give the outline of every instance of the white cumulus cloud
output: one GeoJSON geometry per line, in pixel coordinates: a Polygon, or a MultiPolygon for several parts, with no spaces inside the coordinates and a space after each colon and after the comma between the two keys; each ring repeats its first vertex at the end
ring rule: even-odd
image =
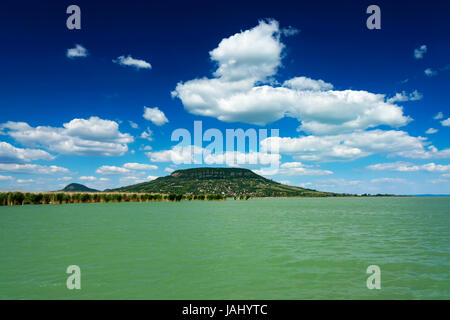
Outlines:
{"type": "Polygon", "coordinates": [[[441,122],[442,126],[450,127],[450,118],[447,119],[442,121],[441,122]]]}
{"type": "Polygon", "coordinates": [[[96,173],[103,175],[109,175],[122,174],[126,174],[130,172],[130,170],[126,168],[114,166],[103,165],[96,170],[96,173]]]}
{"type": "MultiPolygon", "coordinates": [[[[312,166],[305,165],[300,162],[288,162],[280,165],[280,169],[273,172],[285,176],[318,176],[329,175],[333,174],[333,171],[313,168],[312,166]]],[[[268,171],[262,170],[261,173],[267,172],[268,171]]]]}
{"type": "Polygon", "coordinates": [[[63,154],[94,156],[115,156],[122,155],[129,150],[127,144],[134,141],[133,137],[129,134],[120,132],[118,123],[114,121],[101,119],[97,117],[91,117],[88,119],[74,119],[60,127],[43,126],[33,127],[24,122],[14,122],[10,121],[0,125],[0,132],[10,136],[23,145],[35,147],[42,147],[55,152],[63,154]]]}
{"type": "Polygon", "coordinates": [[[280,39],[281,32],[277,21],[260,21],[257,26],[249,30],[243,31],[221,41],[216,49],[210,52],[211,60],[218,65],[213,78],[200,78],[178,83],[171,96],[179,98],[188,112],[197,115],[213,117],[226,122],[244,122],[259,125],[263,125],[287,117],[295,118],[301,122],[300,130],[315,134],[324,134],[348,132],[384,125],[398,127],[406,125],[411,119],[404,115],[401,107],[386,101],[386,96],[362,90],[332,90],[333,85],[322,80],[316,80],[305,77],[295,77],[284,82],[282,86],[272,85],[272,80],[281,64],[282,53],[284,46],[280,39]]]}
{"type": "Polygon", "coordinates": [[[125,163],[123,166],[124,168],[132,170],[155,170],[159,168],[155,165],[150,164],[132,163],[125,163]]]}
{"type": "Polygon", "coordinates": [[[221,153],[212,152],[209,150],[195,146],[190,145],[185,147],[175,146],[168,150],[164,150],[153,152],[147,152],[146,154],[152,162],[172,162],[176,164],[182,164],[180,163],[189,164],[196,163],[197,160],[203,159],[204,163],[209,164],[225,164],[229,166],[251,165],[260,164],[270,164],[279,163],[281,156],[277,153],[253,152],[246,153],[237,151],[228,151],[221,153]]]}
{"type": "Polygon", "coordinates": [[[296,77],[291,79],[284,82],[283,86],[299,90],[324,91],[332,90],[333,89],[333,85],[329,83],[327,83],[322,80],[315,80],[305,77],[296,77]]]}
{"type": "Polygon", "coordinates": [[[414,101],[421,100],[423,97],[423,95],[419,92],[416,90],[415,89],[412,93],[408,94],[404,91],[401,92],[403,93],[397,93],[392,97],[388,99],[387,98],[387,102],[392,103],[399,102],[414,101]]]}
{"type": "Polygon", "coordinates": [[[387,131],[377,129],[368,131],[361,131],[337,135],[317,136],[312,135],[308,136],[301,136],[296,138],[284,137],[271,137],[264,140],[260,143],[262,151],[271,151],[272,146],[278,146],[280,154],[292,155],[296,159],[304,161],[320,161],[353,160],[375,154],[384,154],[390,156],[397,156],[409,158],[427,159],[428,158],[450,158],[450,149],[439,150],[433,146],[427,144],[426,138],[420,137],[412,137],[407,132],[391,130],[387,131]]]}
{"type": "Polygon", "coordinates": [[[86,181],[96,181],[97,179],[96,177],[92,176],[81,176],[80,175],[79,180],[86,181]]]}
{"type": "Polygon", "coordinates": [[[113,60],[114,63],[124,66],[128,66],[136,68],[137,70],[142,69],[151,69],[152,67],[150,63],[144,60],[132,58],[131,55],[127,55],[129,56],[120,56],[116,59],[113,60]]]}
{"type": "Polygon", "coordinates": [[[31,149],[17,148],[6,142],[0,142],[0,163],[21,162],[29,162],[35,160],[51,160],[55,157],[45,151],[37,149],[31,149]]]}
{"type": "Polygon", "coordinates": [[[128,174],[134,171],[143,171],[154,170],[158,169],[158,166],[150,164],[134,163],[125,163],[122,167],[114,166],[104,165],[100,167],[96,170],[96,173],[103,175],[115,175],[128,174]]]}
{"type": "Polygon", "coordinates": [[[156,125],[161,126],[168,122],[168,120],[164,113],[157,107],[152,108],[146,107],[144,107],[144,112],[143,116],[146,120],[150,121],[156,125]]]}

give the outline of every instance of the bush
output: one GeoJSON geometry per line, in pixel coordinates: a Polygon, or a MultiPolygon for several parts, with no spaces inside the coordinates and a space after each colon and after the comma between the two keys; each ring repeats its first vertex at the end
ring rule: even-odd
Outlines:
{"type": "Polygon", "coordinates": [[[7,193],[0,193],[0,206],[4,206],[7,205],[8,195],[7,193]]]}
{"type": "Polygon", "coordinates": [[[25,195],[23,193],[19,192],[14,192],[10,194],[10,198],[9,202],[13,205],[22,205],[24,201],[25,197],[25,195]]]}
{"type": "Polygon", "coordinates": [[[45,204],[49,204],[51,202],[51,198],[50,194],[46,193],[44,195],[43,193],[43,198],[42,203],[45,204]]]}
{"type": "Polygon", "coordinates": [[[91,201],[91,195],[89,193],[86,193],[82,194],[80,199],[82,203],[87,203],[91,201]]]}

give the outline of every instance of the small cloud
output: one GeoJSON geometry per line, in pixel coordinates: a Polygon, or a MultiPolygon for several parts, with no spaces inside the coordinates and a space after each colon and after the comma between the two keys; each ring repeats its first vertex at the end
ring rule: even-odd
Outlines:
{"type": "Polygon", "coordinates": [[[159,168],[155,165],[150,164],[132,163],[127,163],[123,165],[124,168],[132,170],[155,170],[159,168]]]}
{"type": "Polygon", "coordinates": [[[408,182],[404,179],[398,178],[376,178],[378,179],[373,179],[369,182],[376,183],[404,183],[408,182]]]}
{"type": "Polygon", "coordinates": [[[442,121],[441,122],[442,126],[450,127],[450,118],[447,119],[442,121]]]}
{"type": "Polygon", "coordinates": [[[147,177],[147,180],[154,180],[158,178],[158,176],[151,176],[151,175],[147,177]]]}
{"type": "Polygon", "coordinates": [[[103,175],[126,174],[131,172],[130,171],[130,170],[126,168],[114,166],[109,166],[105,165],[100,167],[96,170],[96,173],[103,175]]]}
{"type": "Polygon", "coordinates": [[[136,68],[137,70],[142,69],[150,69],[152,68],[151,64],[145,61],[146,60],[136,59],[132,58],[131,55],[126,56],[128,57],[123,56],[119,56],[117,59],[113,59],[112,62],[124,66],[128,66],[136,68]]]}
{"type": "Polygon", "coordinates": [[[423,59],[424,56],[427,51],[427,46],[425,45],[421,45],[420,47],[415,49],[414,51],[414,55],[415,59],[423,59]]]}
{"type": "Polygon", "coordinates": [[[430,183],[435,184],[446,183],[449,181],[445,179],[436,179],[434,180],[429,180],[430,183]]]}
{"type": "Polygon", "coordinates": [[[300,30],[291,26],[289,26],[289,27],[281,29],[281,33],[285,36],[292,36],[297,34],[301,31],[300,30]]]}
{"type": "Polygon", "coordinates": [[[387,99],[387,102],[392,103],[398,102],[413,101],[421,100],[423,97],[423,95],[419,92],[416,90],[415,89],[412,93],[408,94],[404,91],[401,92],[403,93],[396,93],[395,96],[391,97],[392,98],[387,99]]]}
{"type": "Polygon", "coordinates": [[[151,141],[153,140],[152,135],[153,133],[149,127],[147,127],[146,131],[142,132],[140,136],[143,139],[147,139],[145,140],[151,141]]]}
{"type": "Polygon", "coordinates": [[[71,59],[78,58],[83,58],[88,56],[88,52],[86,48],[79,44],[76,44],[75,48],[71,48],[67,50],[66,56],[71,59]]]}
{"type": "Polygon", "coordinates": [[[138,129],[139,128],[138,124],[134,123],[136,122],[130,121],[129,122],[130,126],[134,129],[138,129]]]}
{"type": "Polygon", "coordinates": [[[26,180],[22,179],[18,179],[17,182],[18,183],[23,184],[32,183],[35,181],[32,179],[24,179],[26,180]]]}
{"type": "Polygon", "coordinates": [[[418,171],[439,172],[450,172],[450,165],[443,165],[432,163],[425,164],[421,165],[415,165],[411,163],[398,161],[393,163],[381,163],[367,166],[367,168],[371,170],[383,171],[384,170],[388,171],[411,172],[418,171]]]}
{"type": "Polygon", "coordinates": [[[149,181],[148,180],[140,178],[141,177],[131,176],[126,176],[128,177],[123,177],[119,179],[120,183],[123,185],[129,185],[141,183],[149,181]]]}
{"type": "Polygon", "coordinates": [[[443,118],[443,113],[442,112],[438,112],[433,118],[433,119],[438,120],[443,118]]]}
{"type": "Polygon", "coordinates": [[[59,181],[68,181],[72,180],[72,177],[62,177],[57,179],[59,181]]]}
{"type": "Polygon", "coordinates": [[[8,176],[0,175],[0,181],[5,181],[12,180],[13,178],[12,176],[8,176]]]}
{"type": "Polygon", "coordinates": [[[166,172],[171,173],[175,171],[174,169],[168,167],[163,170],[166,172]]]}
{"type": "Polygon", "coordinates": [[[168,122],[168,120],[164,113],[157,107],[152,108],[146,107],[144,107],[144,113],[143,115],[144,119],[151,121],[153,123],[158,126],[161,126],[168,122]]]}
{"type": "Polygon", "coordinates": [[[55,166],[54,165],[48,166],[39,165],[33,164],[27,164],[5,163],[0,163],[0,171],[19,173],[42,174],[52,174],[50,175],[68,173],[70,172],[67,168],[55,166]]]}
{"type": "Polygon", "coordinates": [[[428,68],[424,70],[424,74],[429,77],[432,77],[437,75],[439,73],[431,68],[428,68]]]}
{"type": "Polygon", "coordinates": [[[433,134],[437,132],[438,132],[438,130],[433,128],[430,128],[424,133],[429,134],[433,134]]]}
{"type": "Polygon", "coordinates": [[[92,176],[83,176],[79,177],[79,180],[86,181],[96,181],[97,179],[96,177],[92,176]]]}

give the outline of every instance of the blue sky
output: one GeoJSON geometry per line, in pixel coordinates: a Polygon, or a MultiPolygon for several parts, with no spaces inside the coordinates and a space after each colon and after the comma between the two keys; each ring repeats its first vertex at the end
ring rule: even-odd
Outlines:
{"type": "MultiPolygon", "coordinates": [[[[142,1],[128,1],[124,4],[101,1],[48,1],[21,3],[6,1],[0,14],[2,46],[0,65],[0,190],[56,190],[71,182],[78,182],[101,189],[133,184],[169,174],[171,170],[196,166],[174,163],[171,155],[178,155],[170,136],[176,128],[185,128],[192,132],[195,121],[202,121],[204,130],[215,127],[224,133],[226,129],[279,129],[281,169],[269,178],[289,184],[335,192],[416,194],[425,193],[450,194],[450,119],[450,110],[447,96],[450,86],[449,4],[436,1],[378,1],[381,11],[381,30],[368,30],[366,25],[368,1],[268,2],[185,2],[165,4],[142,1]],[[68,30],[66,9],[71,3],[81,7],[81,30],[68,30]]],[[[262,165],[242,165],[261,172],[262,165]]]]}

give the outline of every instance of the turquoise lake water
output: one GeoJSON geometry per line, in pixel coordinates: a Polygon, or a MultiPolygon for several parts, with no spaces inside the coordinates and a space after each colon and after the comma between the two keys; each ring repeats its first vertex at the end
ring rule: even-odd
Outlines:
{"type": "Polygon", "coordinates": [[[137,203],[110,203],[0,207],[0,299],[450,299],[450,198],[409,198],[308,198],[286,199],[251,199],[247,201],[197,201],[137,203]],[[66,286],[66,267],[77,264],[81,270],[81,290],[68,290],[66,286]],[[381,270],[381,290],[369,290],[366,286],[368,265],[378,265],[381,270]]]}

